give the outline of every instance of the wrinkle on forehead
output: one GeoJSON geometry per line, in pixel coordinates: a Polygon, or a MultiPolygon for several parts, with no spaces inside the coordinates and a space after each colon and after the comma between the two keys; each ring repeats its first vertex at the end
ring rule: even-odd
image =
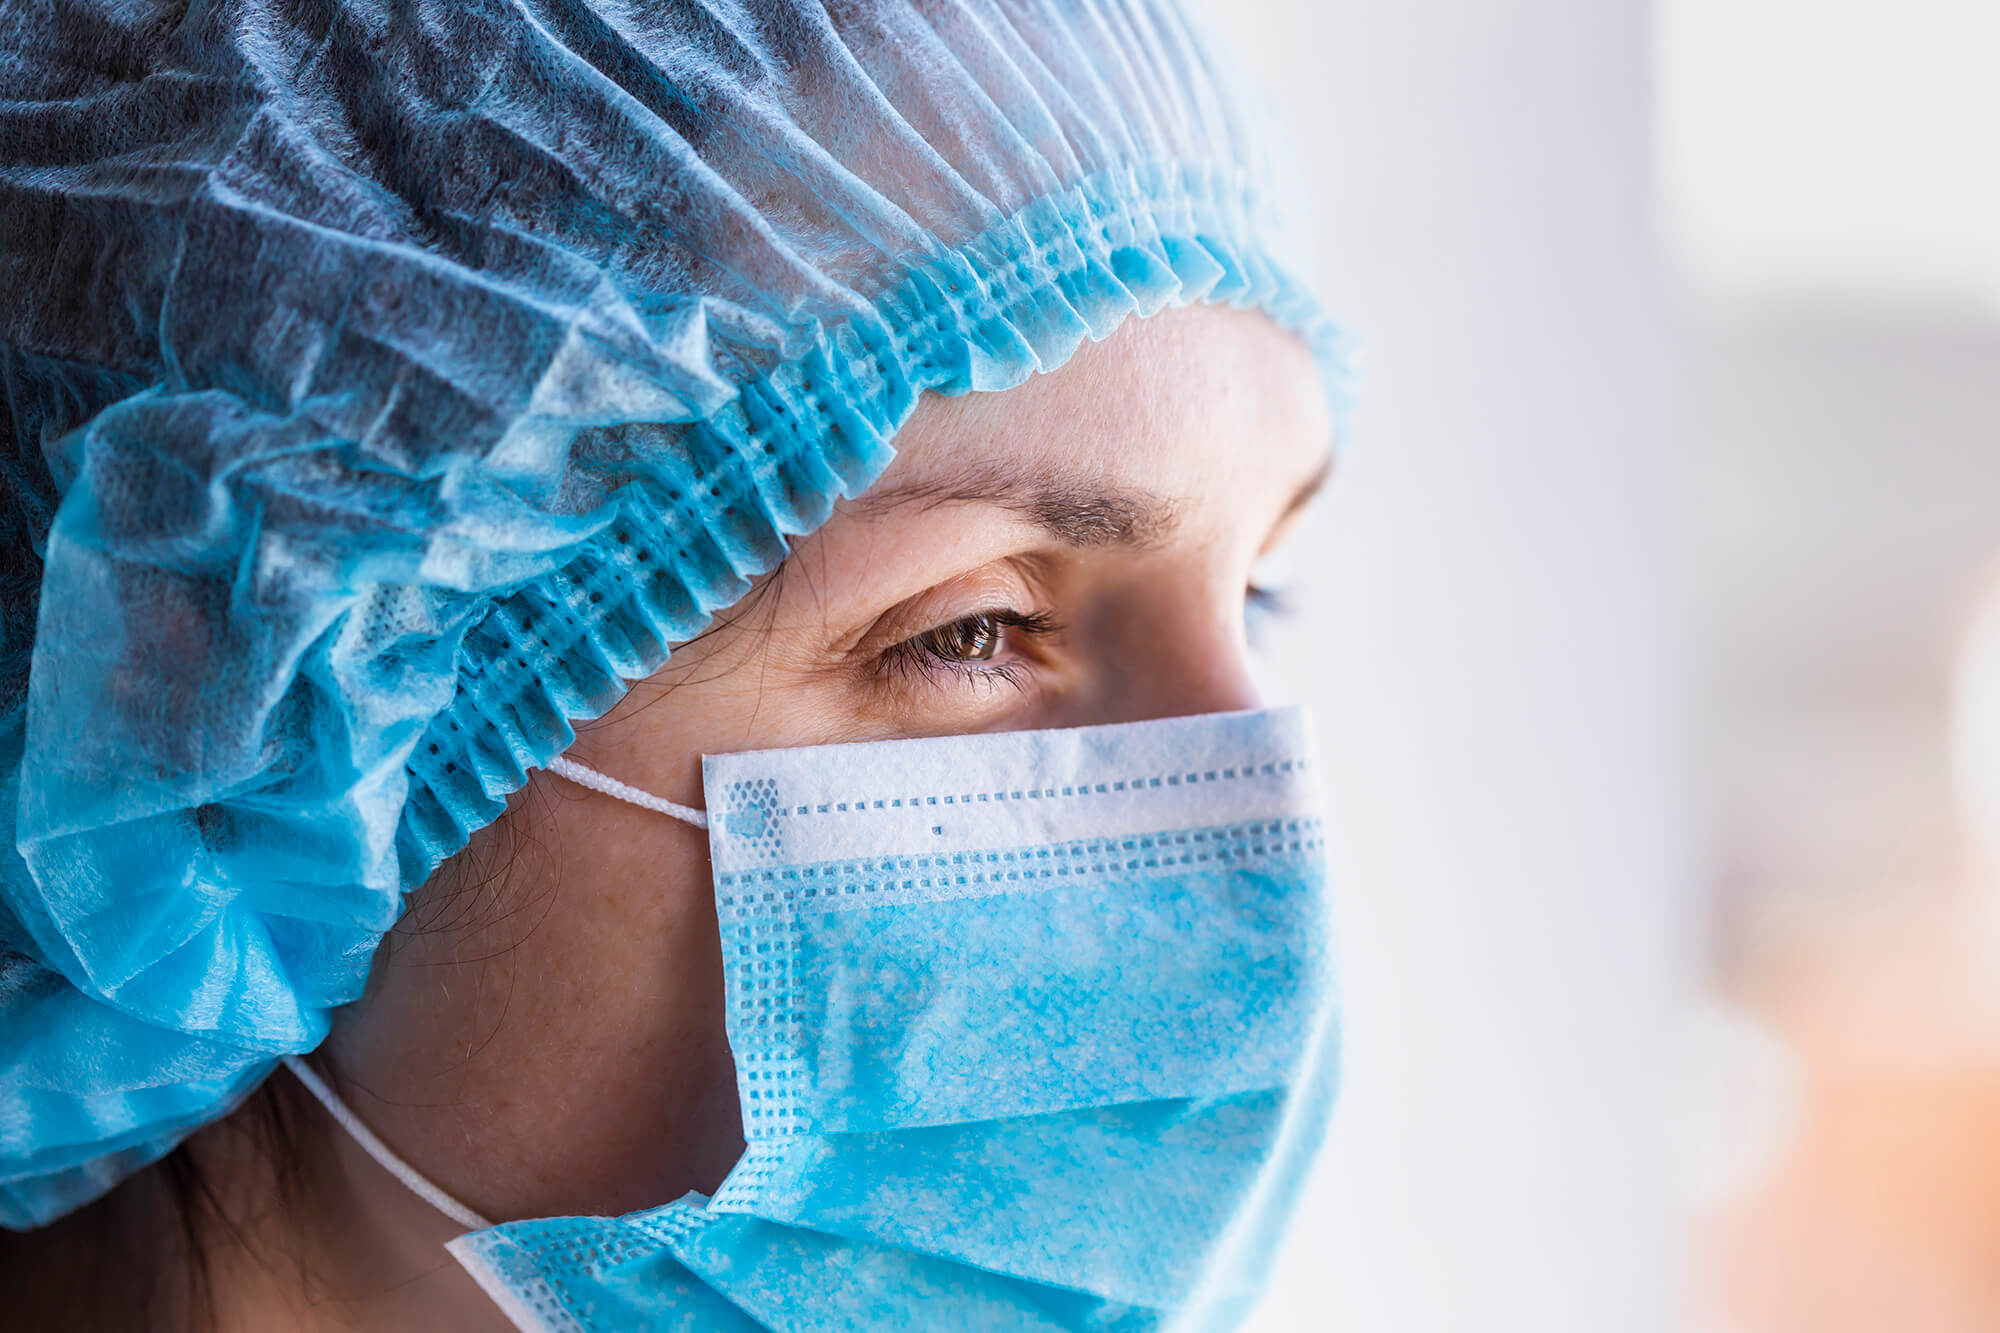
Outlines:
{"type": "Polygon", "coordinates": [[[875,488],[841,506],[863,522],[897,513],[973,503],[1010,511],[1067,546],[1155,549],[1187,533],[1208,498],[1246,485],[1268,467],[1305,493],[1317,490],[1327,455],[1299,451],[1320,436],[1316,374],[1307,349],[1260,312],[1198,305],[1129,320],[1107,338],[1081,347],[1067,363],[1008,390],[945,398],[927,397],[897,443],[904,454],[875,488]]]}

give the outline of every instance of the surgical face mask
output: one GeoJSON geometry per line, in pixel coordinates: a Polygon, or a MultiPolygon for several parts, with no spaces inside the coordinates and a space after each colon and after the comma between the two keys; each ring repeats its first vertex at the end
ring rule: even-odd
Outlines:
{"type": "MultiPolygon", "coordinates": [[[[652,1330],[1110,1330],[1227,1328],[1248,1310],[1332,1105],[1338,1042],[1319,818],[1305,728],[1297,709],[711,756],[702,767],[733,1051],[747,1150],[717,1191],[620,1217],[566,1217],[490,1225],[416,1176],[324,1094],[369,1150],[471,1230],[448,1248],[524,1331],[652,1330]]],[[[702,815],[560,759],[553,771],[609,794],[696,823],[702,815]]]]}

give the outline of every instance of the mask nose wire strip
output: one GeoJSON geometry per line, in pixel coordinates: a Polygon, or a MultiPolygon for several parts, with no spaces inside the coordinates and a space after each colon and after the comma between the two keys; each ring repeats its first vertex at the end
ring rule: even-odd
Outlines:
{"type": "Polygon", "coordinates": [[[486,1230],[496,1225],[459,1202],[424,1177],[383,1143],[302,1059],[294,1055],[285,1055],[281,1060],[336,1121],[367,1154],[414,1193],[452,1220],[470,1231],[486,1230]]]}
{"type": "Polygon", "coordinates": [[[673,802],[634,787],[558,755],[548,763],[547,770],[574,783],[639,807],[660,813],[703,829],[708,828],[708,817],[703,811],[673,802]]]}

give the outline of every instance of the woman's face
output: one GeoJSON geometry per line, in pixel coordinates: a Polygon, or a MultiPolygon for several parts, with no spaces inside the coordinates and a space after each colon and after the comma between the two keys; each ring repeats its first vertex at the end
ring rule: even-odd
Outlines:
{"type": "MultiPolygon", "coordinates": [[[[1316,369],[1304,347],[1260,314],[1195,306],[1128,323],[1057,370],[1003,393],[924,399],[895,441],[898,455],[876,486],[795,545],[785,566],[580,737],[570,754],[607,774],[677,801],[699,805],[702,754],[932,734],[1065,726],[1254,707],[1244,620],[1255,564],[1281,541],[1327,470],[1329,428],[1316,369]]],[[[366,999],[346,1011],[326,1051],[358,1113],[416,1166],[493,1218],[630,1211],[717,1186],[742,1147],[705,838],[699,830],[540,775],[417,902],[380,960],[366,999]]]]}

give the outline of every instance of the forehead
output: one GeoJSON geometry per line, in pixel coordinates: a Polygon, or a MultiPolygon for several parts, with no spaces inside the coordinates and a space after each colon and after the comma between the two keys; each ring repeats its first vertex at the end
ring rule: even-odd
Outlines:
{"type": "Polygon", "coordinates": [[[1064,476],[1206,499],[1259,490],[1258,481],[1295,485],[1318,468],[1328,449],[1330,426],[1316,363],[1303,343],[1260,312],[1198,304],[1128,321],[1102,342],[1086,343],[1062,366],[1002,392],[925,397],[894,441],[899,455],[880,484],[908,487],[956,488],[967,477],[1064,476]]]}

